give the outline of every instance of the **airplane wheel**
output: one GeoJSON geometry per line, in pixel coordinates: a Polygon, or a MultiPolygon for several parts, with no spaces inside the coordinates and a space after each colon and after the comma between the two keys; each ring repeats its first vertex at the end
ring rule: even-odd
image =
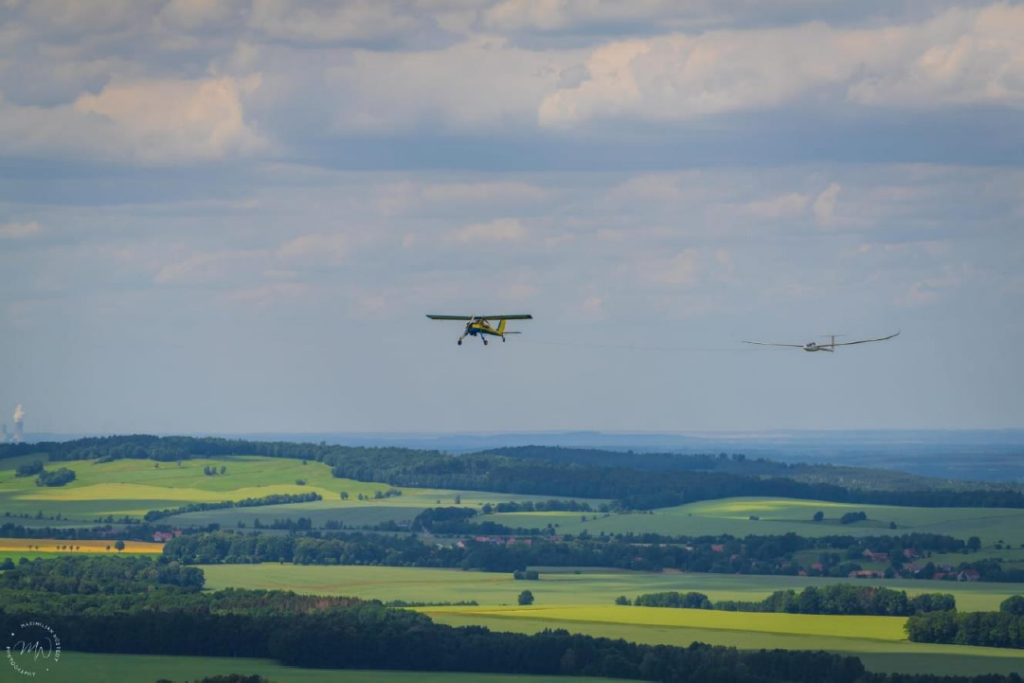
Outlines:
{"type": "Polygon", "coordinates": [[[457,345],[461,346],[462,345],[462,341],[461,339],[457,341],[457,345]]]}
{"type": "Polygon", "coordinates": [[[502,341],[503,343],[507,341],[506,340],[503,336],[502,338],[502,341]]]}
{"type": "Polygon", "coordinates": [[[483,344],[486,345],[488,345],[488,341],[485,339],[484,341],[483,339],[483,344]]]}

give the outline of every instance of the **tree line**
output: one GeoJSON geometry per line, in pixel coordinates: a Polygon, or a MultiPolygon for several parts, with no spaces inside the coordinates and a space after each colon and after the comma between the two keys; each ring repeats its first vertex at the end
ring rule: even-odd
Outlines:
{"type": "Polygon", "coordinates": [[[998,612],[974,612],[962,613],[950,611],[934,612],[912,616],[904,626],[911,641],[918,642],[1024,649],[1024,596],[1013,596],[1003,602],[998,612]]]}
{"type": "Polygon", "coordinates": [[[231,508],[238,508],[309,502],[322,500],[322,496],[315,492],[296,494],[273,494],[256,498],[248,498],[238,501],[227,501],[211,503],[193,503],[175,508],[148,511],[144,517],[145,521],[152,522],[171,516],[188,513],[231,508]]]}
{"type": "Polygon", "coordinates": [[[667,592],[640,595],[631,602],[620,599],[617,603],[638,606],[701,609],[729,611],[804,614],[902,616],[907,616],[940,610],[951,611],[957,609],[953,594],[927,593],[908,598],[906,591],[889,589],[881,587],[837,584],[820,588],[808,587],[798,592],[791,590],[776,591],[761,601],[738,601],[724,600],[712,602],[706,595],[696,592],[683,593],[667,592]]]}
{"type": "MultiPolygon", "coordinates": [[[[223,531],[184,535],[166,542],[163,553],[169,558],[190,564],[281,562],[299,564],[372,564],[388,566],[437,567],[496,572],[512,572],[534,566],[583,566],[655,571],[671,568],[691,572],[796,575],[802,566],[790,557],[796,552],[814,546],[822,539],[807,539],[791,534],[779,536],[750,536],[742,540],[727,536],[672,539],[672,543],[644,542],[633,536],[605,537],[580,536],[558,540],[541,537],[530,538],[530,543],[490,537],[477,541],[474,536],[450,545],[424,544],[413,534],[395,536],[369,533],[311,531],[302,535],[270,536],[223,531]]],[[[418,515],[414,524],[419,528],[435,531],[463,523],[473,511],[460,508],[433,508],[418,515]]],[[[845,576],[861,567],[853,561],[831,565],[829,572],[813,570],[814,575],[845,576]]],[[[860,555],[860,546],[855,545],[845,553],[860,555]]]]}

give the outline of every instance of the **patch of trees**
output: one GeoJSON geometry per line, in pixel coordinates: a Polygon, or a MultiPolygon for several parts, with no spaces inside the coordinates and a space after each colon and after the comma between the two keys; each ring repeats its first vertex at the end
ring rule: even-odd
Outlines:
{"type": "MultiPolygon", "coordinates": [[[[574,500],[563,500],[553,499],[544,501],[528,501],[518,502],[514,501],[500,502],[494,505],[487,503],[481,509],[482,514],[501,513],[532,512],[564,511],[579,512],[594,512],[592,507],[587,501],[581,502],[574,500]]],[[[608,509],[605,504],[603,512],[608,509]]]]}
{"type": "Polygon", "coordinates": [[[840,524],[846,525],[849,524],[867,520],[867,514],[862,511],[858,512],[849,512],[842,515],[840,519],[840,524]]]}
{"type": "Polygon", "coordinates": [[[172,532],[172,527],[165,525],[157,525],[143,524],[127,526],[121,529],[116,529],[110,525],[90,527],[26,527],[22,525],[10,523],[0,524],[0,538],[39,539],[68,540],[108,540],[116,537],[131,540],[151,541],[155,532],[172,532]]]}
{"type": "Polygon", "coordinates": [[[1024,648],[1024,616],[1005,611],[995,612],[972,612],[962,613],[947,611],[922,614],[910,617],[905,626],[910,641],[1021,649],[1024,648]]]}
{"type": "Polygon", "coordinates": [[[23,464],[18,466],[15,471],[15,477],[22,478],[36,475],[44,471],[44,466],[42,461],[34,461],[32,462],[23,464]]]}
{"type": "Polygon", "coordinates": [[[922,594],[909,599],[906,592],[877,587],[852,586],[839,584],[822,588],[808,587],[798,593],[792,590],[778,591],[761,601],[721,601],[713,602],[704,594],[697,592],[680,593],[668,592],[640,595],[630,603],[623,595],[616,600],[616,604],[631,604],[638,606],[716,610],[729,611],[805,614],[907,616],[939,610],[955,610],[955,597],[949,594],[922,594]]]}
{"type": "Polygon", "coordinates": [[[172,562],[155,561],[147,557],[134,556],[114,557],[99,555],[78,555],[31,561],[0,575],[0,589],[13,589],[51,592],[64,595],[73,594],[113,594],[145,591],[150,586],[174,587],[193,592],[201,589],[205,581],[202,570],[172,562]]]}
{"type": "Polygon", "coordinates": [[[662,592],[640,595],[631,603],[636,606],[694,609],[715,609],[706,595],[698,592],[689,592],[685,593],[675,592],[662,592]]]}
{"type": "Polygon", "coordinates": [[[75,480],[76,476],[75,471],[62,467],[54,471],[41,471],[35,481],[36,486],[53,487],[58,487],[63,486],[75,480]]]}
{"type": "Polygon", "coordinates": [[[435,533],[463,533],[467,526],[465,522],[477,514],[475,510],[469,508],[455,507],[437,507],[423,510],[412,520],[412,528],[416,530],[423,530],[435,533]],[[450,531],[456,528],[460,531],[450,531]]]}
{"type": "Polygon", "coordinates": [[[227,501],[212,503],[194,503],[175,508],[160,510],[150,510],[144,517],[145,521],[151,522],[171,516],[193,512],[199,512],[219,509],[252,507],[296,503],[312,502],[322,500],[322,496],[315,492],[296,494],[274,494],[257,498],[249,498],[238,501],[227,501]]]}
{"type": "Polygon", "coordinates": [[[219,469],[215,466],[211,466],[207,465],[209,466],[204,466],[203,471],[205,476],[215,476],[219,474],[222,475],[226,474],[226,466],[221,466],[219,469]]]}
{"type": "Polygon", "coordinates": [[[798,593],[792,590],[776,591],[762,601],[747,602],[739,601],[719,601],[714,604],[714,609],[732,611],[808,614],[906,616],[938,610],[956,610],[955,597],[951,594],[931,593],[908,597],[905,591],[872,586],[860,586],[839,584],[819,588],[809,586],[798,593]]]}

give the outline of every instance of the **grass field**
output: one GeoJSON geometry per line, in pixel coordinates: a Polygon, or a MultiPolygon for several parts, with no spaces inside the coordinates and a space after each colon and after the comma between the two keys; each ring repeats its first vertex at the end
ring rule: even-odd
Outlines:
{"type": "MultiPolygon", "coordinates": [[[[329,466],[312,461],[305,465],[298,460],[249,456],[235,456],[186,460],[178,463],[158,463],[148,460],[121,460],[99,464],[89,461],[58,463],[75,471],[77,480],[63,487],[43,488],[35,486],[34,477],[15,478],[15,465],[32,460],[30,455],[3,462],[0,471],[0,512],[34,515],[41,510],[47,518],[60,514],[64,523],[87,521],[105,515],[142,517],[148,510],[172,508],[195,502],[233,501],[276,494],[318,492],[324,500],[314,503],[197,512],[165,519],[170,524],[218,524],[233,528],[240,520],[250,526],[257,517],[262,521],[309,516],[318,526],[329,520],[339,520],[348,525],[374,524],[389,520],[408,521],[425,508],[441,505],[454,505],[457,496],[463,505],[476,507],[511,500],[545,500],[550,497],[398,487],[403,495],[379,500],[373,499],[374,493],[392,488],[387,485],[332,477],[329,466]],[[203,472],[207,466],[227,468],[224,475],[207,476],[203,472]],[[339,498],[342,491],[349,493],[349,500],[339,498]],[[357,500],[361,493],[369,500],[357,500]],[[294,483],[305,479],[305,486],[294,483]]],[[[28,522],[20,518],[10,518],[11,522],[28,522]]]]}
{"type": "Polygon", "coordinates": [[[258,674],[274,682],[319,683],[446,683],[512,683],[519,681],[530,683],[602,682],[610,679],[564,677],[558,676],[521,676],[468,673],[304,669],[284,666],[268,660],[235,658],[117,655],[62,651],[59,660],[38,678],[56,683],[104,683],[108,681],[152,682],[162,678],[178,681],[193,680],[209,676],[236,673],[247,675],[258,674]]]}
{"type": "MultiPolygon", "coordinates": [[[[304,593],[351,596],[369,599],[427,602],[453,602],[474,600],[483,605],[514,605],[519,592],[527,588],[533,592],[539,604],[561,604],[611,606],[618,595],[632,598],[639,594],[666,591],[696,591],[704,593],[713,600],[761,600],[773,591],[850,582],[842,579],[801,577],[629,572],[599,573],[542,572],[540,581],[516,581],[508,574],[413,568],[344,566],[306,566],[263,564],[259,565],[207,565],[202,567],[207,577],[207,587],[214,589],[230,587],[295,590],[304,593]]],[[[1024,585],[985,583],[944,583],[938,586],[931,582],[906,580],[857,582],[907,590],[910,595],[940,590],[954,594],[962,611],[997,610],[1001,602],[1011,595],[1024,592],[1024,585]]]]}
{"type": "Polygon", "coordinates": [[[556,512],[532,513],[502,513],[479,518],[517,527],[543,527],[553,523],[561,533],[577,534],[584,530],[593,535],[601,533],[651,532],[673,535],[731,534],[735,536],[781,534],[793,532],[810,537],[838,534],[855,535],[903,534],[915,531],[946,534],[965,539],[977,534],[987,547],[1001,541],[1020,547],[1024,542],[1024,510],[993,508],[921,508],[875,505],[846,504],[778,498],[729,498],[654,510],[652,514],[600,515],[582,522],[580,513],[556,512]],[[866,511],[869,520],[843,526],[837,521],[845,512],[866,511]],[[825,520],[819,524],[810,519],[818,509],[825,513],[825,520]],[[890,522],[896,522],[897,530],[889,529],[890,522]]]}

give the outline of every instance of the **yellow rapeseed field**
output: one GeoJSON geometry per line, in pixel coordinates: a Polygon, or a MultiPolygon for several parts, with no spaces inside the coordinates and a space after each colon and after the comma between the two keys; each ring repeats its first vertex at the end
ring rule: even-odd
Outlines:
{"type": "MultiPolygon", "coordinates": [[[[79,553],[104,553],[117,554],[118,552],[114,547],[114,540],[73,540],[31,539],[18,539],[0,538],[0,552],[79,553]]],[[[158,543],[131,541],[125,541],[124,553],[160,554],[163,549],[163,543],[158,543]]]]}

